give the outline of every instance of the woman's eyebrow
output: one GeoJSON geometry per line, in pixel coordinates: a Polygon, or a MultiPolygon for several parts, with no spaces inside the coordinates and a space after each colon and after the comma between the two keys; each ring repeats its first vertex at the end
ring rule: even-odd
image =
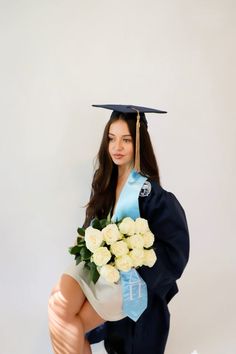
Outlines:
{"type": "MultiPolygon", "coordinates": [[[[131,137],[131,134],[126,134],[122,135],[122,137],[128,136],[131,137]]],[[[115,134],[109,132],[108,134],[114,136],[115,136],[115,134]]]]}

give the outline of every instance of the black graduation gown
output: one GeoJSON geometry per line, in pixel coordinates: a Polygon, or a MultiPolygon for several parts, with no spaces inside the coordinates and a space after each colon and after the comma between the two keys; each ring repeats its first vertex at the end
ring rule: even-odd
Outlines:
{"type": "Polygon", "coordinates": [[[176,281],[181,275],[187,263],[189,255],[189,237],[187,223],[184,211],[182,207],[176,198],[172,193],[166,191],[155,182],[150,181],[151,192],[145,196],[139,196],[140,216],[148,220],[149,226],[155,237],[154,245],[157,256],[157,260],[153,268],[145,267],[138,268],[139,273],[146,282],[148,290],[148,306],[136,323],[127,317],[119,321],[111,322],[106,322],[105,324],[90,332],[87,336],[90,343],[95,343],[103,339],[107,352],[113,354],[163,354],[164,352],[169,330],[169,312],[167,304],[178,291],[176,281]]]}

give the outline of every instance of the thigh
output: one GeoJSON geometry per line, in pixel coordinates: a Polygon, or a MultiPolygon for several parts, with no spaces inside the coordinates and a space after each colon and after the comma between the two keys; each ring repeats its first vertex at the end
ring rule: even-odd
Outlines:
{"type": "Polygon", "coordinates": [[[84,303],[86,299],[83,292],[80,287],[79,283],[73,278],[67,274],[63,274],[60,279],[58,283],[52,291],[50,299],[49,304],[58,315],[69,317],[78,314],[84,303]]]}
{"type": "Polygon", "coordinates": [[[82,322],[85,333],[86,333],[91,330],[104,323],[106,321],[102,318],[101,318],[88,301],[86,300],[83,305],[79,313],[79,316],[82,322]]]}

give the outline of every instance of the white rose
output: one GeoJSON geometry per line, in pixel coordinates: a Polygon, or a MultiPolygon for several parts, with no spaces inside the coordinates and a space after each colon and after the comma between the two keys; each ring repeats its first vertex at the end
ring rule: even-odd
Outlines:
{"type": "Polygon", "coordinates": [[[121,239],[122,236],[118,229],[117,225],[115,224],[110,224],[106,226],[102,231],[103,238],[105,242],[109,245],[110,245],[117,241],[117,240],[121,239]]]}
{"type": "Polygon", "coordinates": [[[129,256],[131,257],[133,264],[134,267],[138,267],[143,265],[144,257],[144,250],[140,248],[135,248],[129,252],[129,256]]]}
{"type": "Polygon", "coordinates": [[[120,257],[117,257],[115,260],[115,264],[118,270],[125,271],[129,271],[131,269],[133,264],[132,265],[132,260],[130,256],[128,255],[124,255],[120,257]]]}
{"type": "Polygon", "coordinates": [[[127,254],[129,251],[127,244],[125,241],[121,240],[122,241],[118,241],[112,244],[110,249],[113,254],[117,257],[127,254]]]}
{"type": "Polygon", "coordinates": [[[138,233],[144,234],[145,232],[149,231],[149,228],[147,220],[142,218],[137,218],[135,221],[135,232],[138,233]]]}
{"type": "Polygon", "coordinates": [[[85,230],[85,239],[86,247],[92,252],[93,252],[102,244],[103,240],[103,236],[101,232],[91,226],[85,230]]]}
{"type": "Polygon", "coordinates": [[[119,226],[119,229],[122,234],[131,235],[133,235],[135,232],[135,222],[132,218],[128,217],[127,217],[123,219],[119,226]]]}
{"type": "Polygon", "coordinates": [[[102,266],[108,263],[108,262],[111,258],[111,254],[107,247],[98,247],[94,252],[92,256],[92,261],[98,266],[102,266]]]}
{"type": "Polygon", "coordinates": [[[107,264],[100,268],[100,275],[107,281],[111,283],[114,283],[118,281],[120,277],[120,273],[119,272],[114,266],[107,264]]]}
{"type": "Polygon", "coordinates": [[[148,231],[143,234],[144,243],[144,247],[147,248],[151,247],[153,245],[154,241],[154,234],[150,231],[148,231]]]}
{"type": "Polygon", "coordinates": [[[155,263],[157,259],[157,257],[155,252],[152,248],[151,250],[144,250],[144,260],[143,265],[150,267],[152,267],[155,263]]]}
{"type": "Polygon", "coordinates": [[[139,248],[143,248],[144,246],[144,240],[142,236],[143,235],[135,234],[131,236],[126,238],[126,240],[127,244],[130,249],[139,248]]]}

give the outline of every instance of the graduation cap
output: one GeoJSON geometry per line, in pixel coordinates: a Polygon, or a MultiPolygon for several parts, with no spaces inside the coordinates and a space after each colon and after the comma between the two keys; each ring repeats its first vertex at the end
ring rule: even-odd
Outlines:
{"type": "Polygon", "coordinates": [[[163,114],[168,112],[151,108],[150,108],[132,105],[124,105],[110,104],[106,104],[98,105],[94,104],[93,107],[103,108],[106,109],[111,110],[114,112],[122,113],[124,115],[125,119],[136,119],[136,132],[135,153],[135,160],[134,169],[138,172],[140,172],[140,120],[144,122],[147,128],[147,119],[146,121],[145,113],[156,113],[163,114]]]}

